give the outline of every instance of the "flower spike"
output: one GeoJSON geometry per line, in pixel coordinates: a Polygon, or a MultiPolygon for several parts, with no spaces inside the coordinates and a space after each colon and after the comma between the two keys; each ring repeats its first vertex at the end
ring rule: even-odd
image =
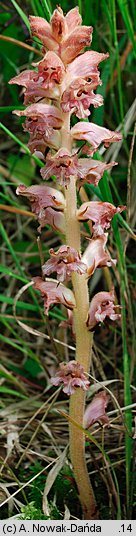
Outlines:
{"type": "MultiPolygon", "coordinates": [[[[84,519],[96,519],[98,513],[94,495],[85,460],[85,436],[83,432],[83,419],[85,403],[85,392],[89,387],[88,375],[91,363],[93,331],[98,324],[108,318],[113,320],[120,319],[119,308],[114,304],[115,300],[113,288],[110,292],[103,291],[96,294],[89,305],[88,280],[97,268],[114,265],[116,261],[112,260],[107,249],[107,231],[114,215],[125,210],[124,206],[115,207],[112,203],[93,200],[85,202],[78,209],[77,204],[77,192],[86,183],[97,186],[105,170],[111,169],[115,162],[108,163],[92,159],[102,142],[106,149],[113,142],[119,142],[122,138],[121,134],[94,124],[88,119],[91,113],[90,106],[97,107],[103,105],[103,98],[98,91],[98,86],[102,84],[98,65],[108,58],[108,54],[100,53],[89,49],[84,52],[84,48],[90,47],[92,36],[92,27],[82,25],[82,18],[77,7],[73,8],[65,15],[59,6],[54,10],[49,23],[42,17],[30,16],[31,34],[41,41],[40,61],[32,64],[32,68],[23,72],[11,79],[10,83],[23,87],[25,110],[13,112],[19,117],[25,116],[24,131],[29,133],[29,151],[42,159],[44,165],[40,171],[44,180],[50,179],[49,187],[42,184],[37,184],[27,187],[23,185],[18,186],[17,192],[30,200],[32,210],[39,223],[38,232],[46,225],[61,233],[61,243],[54,249],[50,248],[50,257],[42,268],[42,275],[48,278],[44,280],[40,277],[33,277],[34,289],[38,290],[43,298],[45,315],[48,315],[49,307],[58,304],[66,307],[68,316],[60,325],[64,327],[70,326],[76,344],[75,360],[68,363],[61,363],[58,371],[51,381],[52,385],[61,385],[65,394],[71,395],[69,424],[70,430],[70,449],[71,461],[82,507],[84,519]],[[82,237],[80,222],[92,221],[92,236],[86,249],[81,257],[82,237]],[[72,114],[84,121],[71,121],[72,114]],[[49,279],[51,273],[56,273],[56,279],[49,279]],[[71,289],[62,282],[69,281],[71,289]],[[76,420],[77,426],[73,425],[76,420]]],[[[109,420],[105,412],[108,400],[106,392],[101,392],[92,399],[85,412],[84,424],[87,428],[97,421],[108,424],[109,420]]],[[[86,195],[82,199],[86,201],[86,195]]]]}

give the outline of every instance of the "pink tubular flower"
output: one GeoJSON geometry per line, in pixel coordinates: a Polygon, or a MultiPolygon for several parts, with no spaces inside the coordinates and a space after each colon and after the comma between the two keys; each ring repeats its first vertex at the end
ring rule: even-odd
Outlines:
{"type": "Polygon", "coordinates": [[[87,268],[85,264],[81,261],[81,258],[79,254],[75,249],[70,247],[71,246],[62,245],[57,252],[54,252],[53,248],[51,248],[49,252],[52,258],[48,260],[43,267],[43,273],[48,276],[49,275],[54,272],[57,272],[57,277],[59,281],[69,280],[71,276],[71,273],[76,272],[80,274],[84,274],[85,273],[87,268]]]}
{"type": "Polygon", "coordinates": [[[119,213],[126,209],[126,208],[127,207],[123,206],[116,207],[110,203],[106,202],[102,202],[93,201],[89,202],[86,202],[81,205],[77,212],[77,217],[79,221],[84,221],[91,220],[96,223],[93,227],[93,232],[94,236],[99,236],[103,234],[104,230],[109,228],[111,220],[115,214],[119,213]]]}
{"type": "Polygon", "coordinates": [[[90,148],[90,154],[93,155],[96,151],[99,146],[103,141],[105,148],[109,147],[110,143],[119,141],[122,139],[122,135],[119,133],[115,131],[111,131],[103,127],[101,127],[93,123],[89,122],[78,122],[71,130],[71,135],[73,139],[81,140],[85,140],[91,144],[93,148],[90,148]]]}
{"type": "Polygon", "coordinates": [[[60,191],[48,186],[44,185],[33,185],[29,187],[27,187],[23,184],[21,184],[17,187],[16,191],[17,195],[21,195],[27,197],[31,203],[32,207],[32,211],[37,215],[39,215],[40,210],[48,207],[52,207],[57,210],[64,210],[65,206],[65,199],[63,195],[60,191]]]}
{"type": "Polygon", "coordinates": [[[42,296],[44,299],[44,310],[46,315],[48,315],[48,312],[50,305],[54,305],[55,303],[62,304],[69,309],[73,309],[76,305],[74,296],[73,292],[62,284],[52,279],[48,279],[47,281],[43,281],[41,277],[34,277],[33,280],[35,289],[40,291],[42,296]]]}
{"type": "Polygon", "coordinates": [[[44,159],[45,152],[47,147],[49,147],[58,150],[60,146],[61,142],[61,138],[60,133],[59,131],[45,125],[41,124],[41,123],[38,119],[35,130],[34,129],[34,121],[31,121],[31,124],[26,121],[25,124],[24,130],[28,131],[30,134],[29,143],[28,141],[28,146],[32,154],[35,153],[42,153],[42,158],[44,159]]]}
{"type": "Polygon", "coordinates": [[[37,63],[32,64],[37,67],[39,71],[31,70],[27,70],[22,72],[18,75],[10,80],[9,84],[15,84],[24,86],[25,90],[24,95],[24,104],[32,103],[41,99],[41,98],[58,99],[60,95],[60,87],[59,85],[63,78],[65,71],[64,66],[60,58],[53,52],[48,51],[44,58],[37,63]]]}
{"type": "Polygon", "coordinates": [[[87,378],[87,374],[85,373],[84,372],[84,367],[75,361],[73,360],[68,363],[69,364],[61,363],[59,366],[59,371],[57,372],[55,377],[51,378],[51,383],[56,386],[60,385],[62,382],[64,386],[62,391],[68,395],[72,395],[78,387],[82,388],[84,391],[88,390],[90,383],[87,378]]]}
{"type": "Polygon", "coordinates": [[[77,170],[77,176],[78,178],[77,185],[79,189],[84,183],[94,184],[92,185],[97,186],[104,172],[105,171],[112,168],[116,163],[117,162],[112,162],[108,164],[105,163],[100,161],[89,158],[80,158],[78,159],[77,170]]]}
{"type": "Polygon", "coordinates": [[[75,175],[77,172],[78,160],[76,155],[71,155],[67,149],[63,148],[61,148],[57,153],[53,155],[53,156],[49,153],[46,158],[46,165],[45,167],[41,169],[41,173],[43,180],[47,180],[52,176],[50,175],[54,175],[59,179],[59,183],[65,186],[69,183],[69,180],[71,175],[75,175]]]}
{"type": "Polygon", "coordinates": [[[116,264],[116,260],[112,260],[108,251],[105,250],[108,236],[106,233],[104,234],[97,238],[97,237],[90,240],[89,244],[84,253],[82,257],[82,261],[87,265],[87,272],[88,276],[90,276],[94,273],[95,269],[99,267],[110,266],[113,264],[115,265],[116,264]]]}
{"type": "Polygon", "coordinates": [[[19,116],[25,116],[29,119],[32,120],[37,121],[37,119],[41,120],[41,124],[42,124],[42,122],[45,127],[45,123],[50,126],[52,127],[59,128],[62,126],[62,118],[61,111],[55,106],[43,103],[44,102],[39,102],[33,104],[29,106],[24,110],[14,110],[14,112],[13,113],[19,116]]]}
{"type": "Polygon", "coordinates": [[[59,231],[64,233],[64,215],[59,211],[63,211],[65,207],[65,198],[61,192],[53,188],[44,185],[33,185],[27,188],[25,185],[21,184],[16,191],[17,195],[22,195],[28,198],[31,203],[32,208],[32,212],[35,213],[40,224],[39,231],[47,224],[50,224],[54,228],[59,231]]]}
{"type": "Polygon", "coordinates": [[[83,51],[84,47],[89,47],[91,43],[92,35],[91,37],[92,31],[93,31],[91,26],[80,26],[82,27],[78,27],[73,31],[72,31],[64,41],[61,47],[62,48],[61,57],[62,61],[66,64],[70,63],[75,57],[83,51]]]}
{"type": "Polygon", "coordinates": [[[84,418],[84,428],[88,428],[94,424],[95,422],[99,421],[103,424],[109,424],[109,419],[105,412],[109,399],[109,395],[104,391],[101,391],[101,392],[95,395],[92,401],[87,407],[85,411],[84,418]]]}
{"type": "Polygon", "coordinates": [[[93,298],[91,302],[88,314],[87,323],[87,325],[88,329],[92,331],[99,322],[103,322],[107,316],[108,317],[113,321],[119,319],[120,319],[121,315],[115,312],[116,307],[119,308],[119,306],[115,306],[114,304],[115,298],[114,291],[113,289],[109,292],[107,292],[103,291],[96,294],[93,298]]]}
{"type": "Polygon", "coordinates": [[[70,82],[77,78],[81,78],[86,80],[92,82],[92,89],[94,89],[93,84],[101,85],[98,68],[99,63],[105,60],[109,57],[109,53],[99,53],[95,51],[91,50],[84,52],[84,54],[77,57],[68,65],[67,70],[67,80],[70,82]]]}
{"type": "Polygon", "coordinates": [[[24,125],[24,130],[30,132],[30,139],[28,145],[31,152],[38,150],[44,154],[45,149],[47,146],[57,148],[58,150],[60,143],[60,134],[58,130],[54,130],[60,128],[62,124],[62,120],[61,111],[56,107],[52,105],[46,104],[42,102],[33,104],[29,106],[23,111],[15,110],[14,113],[19,116],[26,116],[26,121],[24,125]]]}
{"type": "MultiPolygon", "coordinates": [[[[103,98],[102,96],[98,94],[94,94],[92,87],[92,83],[86,81],[81,78],[74,80],[68,88],[64,92],[62,96],[61,103],[61,105],[63,112],[70,112],[73,108],[75,113],[78,118],[84,118],[89,116],[90,112],[89,108],[91,104],[93,104],[95,108],[96,107],[103,105],[103,98]]],[[[94,85],[94,89],[96,89],[97,85],[94,85]]]]}
{"type": "Polygon", "coordinates": [[[101,82],[98,69],[98,64],[102,61],[107,58],[108,54],[100,54],[94,51],[86,51],[83,56],[81,55],[77,58],[68,66],[66,74],[62,82],[62,89],[61,106],[64,112],[70,112],[73,108],[78,118],[82,118],[86,117],[90,114],[89,107],[92,103],[95,107],[103,105],[103,99],[101,95],[95,94],[93,92],[101,82]]]}
{"type": "Polygon", "coordinates": [[[63,234],[65,233],[65,223],[64,214],[61,212],[57,210],[55,210],[51,207],[49,207],[42,211],[39,218],[40,226],[38,229],[40,231],[42,230],[40,229],[46,225],[50,225],[54,230],[58,231],[63,234]]]}
{"type": "Polygon", "coordinates": [[[32,34],[38,37],[41,41],[45,47],[47,49],[55,51],[60,57],[65,64],[70,63],[77,55],[81,53],[86,46],[90,46],[91,40],[92,27],[85,26],[81,26],[82,19],[79,13],[78,7],[73,9],[64,17],[62,9],[59,6],[53,13],[50,23],[39,17],[30,16],[30,23],[32,34]]]}
{"type": "Polygon", "coordinates": [[[48,180],[52,175],[56,176],[60,184],[67,187],[68,183],[69,185],[70,176],[75,176],[77,179],[77,185],[79,189],[85,182],[87,183],[94,184],[96,187],[105,170],[111,169],[112,165],[113,166],[117,164],[114,162],[108,164],[89,158],[78,158],[76,153],[72,155],[66,148],[61,148],[58,152],[52,155],[50,151],[46,158],[46,163],[45,167],[41,169],[41,175],[44,180],[48,180]]]}

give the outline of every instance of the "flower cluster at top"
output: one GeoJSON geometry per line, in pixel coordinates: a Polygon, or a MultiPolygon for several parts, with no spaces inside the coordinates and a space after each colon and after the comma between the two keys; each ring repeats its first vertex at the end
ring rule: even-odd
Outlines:
{"type": "MultiPolygon", "coordinates": [[[[54,12],[49,23],[41,17],[30,16],[30,23],[32,35],[41,40],[43,57],[38,63],[33,63],[34,69],[25,70],[11,80],[10,84],[17,84],[24,87],[24,102],[26,109],[22,111],[17,110],[13,113],[19,116],[25,116],[24,130],[29,133],[29,149],[43,160],[44,166],[41,170],[42,179],[48,181],[54,174],[56,178],[56,188],[44,184],[27,187],[21,184],[17,189],[17,193],[27,197],[31,201],[32,210],[36,216],[39,223],[39,232],[46,224],[65,235],[65,192],[72,177],[76,184],[78,191],[85,182],[97,186],[105,170],[110,169],[115,163],[106,164],[93,158],[102,142],[106,148],[113,142],[118,142],[121,138],[121,134],[96,125],[88,120],[91,105],[97,107],[103,105],[103,97],[95,91],[101,83],[99,64],[109,56],[89,49],[84,52],[84,48],[90,48],[92,36],[92,27],[82,25],[82,20],[77,6],[65,15],[59,6],[54,12]],[[76,121],[73,127],[70,123],[72,114],[83,121],[76,121]],[[69,125],[69,132],[65,133],[66,120],[69,125]],[[78,140],[82,143],[79,150],[78,140]]],[[[125,207],[116,207],[109,202],[89,201],[83,203],[77,210],[76,217],[79,223],[92,221],[92,235],[87,248],[82,257],[80,252],[69,246],[64,244],[56,251],[50,249],[50,259],[43,265],[43,272],[46,277],[53,273],[57,273],[57,280],[51,278],[44,280],[39,277],[34,277],[34,287],[40,291],[44,299],[44,307],[46,315],[51,304],[61,303],[68,308],[68,320],[63,325],[70,324],[74,331],[72,310],[76,307],[74,293],[62,282],[69,281],[73,272],[77,272],[82,277],[84,273],[88,279],[97,268],[114,264],[106,247],[107,239],[107,231],[114,215],[121,212],[125,207]]],[[[88,329],[93,330],[98,323],[103,321],[107,316],[112,320],[119,318],[114,305],[114,293],[113,289],[109,292],[101,292],[95,295],[91,303],[86,322],[88,329]]]]}

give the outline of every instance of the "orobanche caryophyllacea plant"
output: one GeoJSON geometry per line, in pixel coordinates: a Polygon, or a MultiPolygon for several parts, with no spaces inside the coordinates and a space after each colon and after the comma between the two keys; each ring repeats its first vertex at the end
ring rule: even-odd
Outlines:
{"type": "Polygon", "coordinates": [[[31,152],[37,154],[46,163],[41,171],[42,180],[47,180],[56,175],[56,188],[44,184],[27,187],[20,185],[16,193],[28,197],[32,205],[32,210],[37,216],[40,231],[47,224],[64,235],[64,244],[56,251],[50,249],[50,259],[43,265],[43,277],[33,278],[34,288],[39,290],[44,300],[44,307],[46,316],[50,305],[58,303],[62,304],[68,309],[68,320],[61,324],[71,326],[76,342],[76,358],[67,364],[62,362],[55,377],[51,380],[53,385],[62,385],[64,392],[70,396],[70,455],[83,512],[84,518],[93,519],[99,516],[85,461],[85,436],[82,430],[83,425],[87,427],[98,419],[103,423],[108,422],[108,418],[105,413],[108,398],[105,392],[98,393],[85,412],[85,399],[89,384],[88,376],[90,369],[93,333],[95,326],[107,317],[114,321],[120,317],[114,304],[114,290],[98,292],[89,304],[88,281],[97,267],[110,266],[116,262],[111,258],[106,246],[111,220],[116,213],[120,213],[125,207],[121,206],[117,208],[108,202],[88,201],[77,207],[77,191],[86,183],[97,185],[105,170],[110,168],[116,163],[107,164],[92,158],[102,142],[107,149],[111,142],[118,142],[121,138],[120,134],[99,126],[89,121],[90,105],[97,107],[103,104],[102,96],[94,92],[101,83],[98,65],[109,56],[92,50],[84,51],[84,47],[90,47],[92,36],[92,27],[82,26],[82,20],[77,6],[65,15],[59,6],[54,12],[49,23],[43,18],[30,15],[30,23],[32,35],[37,37],[42,43],[43,58],[37,63],[33,64],[36,69],[23,71],[9,82],[24,86],[24,102],[27,107],[22,111],[14,111],[19,116],[26,116],[24,130],[29,132],[30,136],[28,145],[31,152]],[[92,236],[82,257],[81,255],[81,224],[89,220],[92,222],[92,236]],[[78,118],[74,122],[74,126],[70,126],[73,113],[78,118]],[[56,272],[56,279],[49,276],[56,272]]]}

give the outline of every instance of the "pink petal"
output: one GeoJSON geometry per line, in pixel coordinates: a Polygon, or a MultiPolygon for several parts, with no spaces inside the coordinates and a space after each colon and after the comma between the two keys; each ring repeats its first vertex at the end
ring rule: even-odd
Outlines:
{"type": "Polygon", "coordinates": [[[92,145],[92,149],[91,154],[93,155],[96,151],[100,144],[103,142],[105,147],[109,147],[110,143],[119,141],[122,139],[122,135],[119,133],[115,131],[111,131],[103,127],[101,127],[93,123],[88,122],[78,122],[71,130],[71,135],[74,139],[81,140],[85,140],[91,144],[92,145]]]}
{"type": "Polygon", "coordinates": [[[55,51],[62,59],[65,63],[70,63],[77,55],[83,51],[84,47],[90,46],[91,40],[92,27],[80,26],[82,20],[80,16],[77,7],[72,10],[64,17],[62,9],[59,6],[53,13],[51,20],[51,24],[47,23],[42,17],[38,17],[30,16],[30,23],[32,34],[39,38],[43,44],[47,49],[55,51]]]}
{"type": "Polygon", "coordinates": [[[60,58],[53,52],[48,51],[42,60],[37,63],[33,63],[34,66],[38,67],[38,71],[33,70],[23,71],[17,76],[10,80],[9,84],[15,84],[22,85],[26,88],[25,92],[24,103],[28,104],[35,101],[40,99],[41,97],[45,98],[46,97],[50,99],[58,99],[60,94],[59,84],[63,78],[65,71],[64,66],[60,58]]]}
{"type": "Polygon", "coordinates": [[[110,169],[115,165],[117,165],[117,163],[116,162],[112,162],[108,164],[105,163],[100,161],[89,158],[79,158],[78,161],[78,175],[79,179],[78,182],[78,186],[79,188],[85,183],[93,184],[94,186],[98,186],[99,181],[103,175],[104,171],[110,169]]]}
{"type": "Polygon", "coordinates": [[[76,388],[79,387],[83,389],[84,390],[88,390],[90,383],[87,378],[87,374],[85,373],[84,372],[83,366],[81,365],[77,362],[73,360],[66,364],[62,362],[59,366],[59,371],[57,372],[55,377],[51,378],[51,382],[53,385],[57,385],[61,383],[65,384],[64,385],[63,390],[66,394],[70,395],[74,393],[76,388]]]}
{"type": "Polygon", "coordinates": [[[62,147],[57,153],[52,156],[49,152],[46,158],[46,164],[44,168],[42,168],[41,173],[42,177],[44,180],[48,180],[52,175],[54,175],[59,179],[59,183],[65,186],[69,183],[70,176],[75,174],[77,170],[77,168],[78,160],[76,155],[71,155],[68,150],[62,147]]]}
{"type": "Polygon", "coordinates": [[[63,392],[70,396],[70,395],[74,394],[75,391],[78,387],[83,389],[85,391],[89,389],[90,384],[88,380],[84,380],[84,381],[78,378],[74,378],[70,379],[69,383],[66,384],[64,388],[63,386],[63,392]]]}
{"type": "Polygon", "coordinates": [[[94,95],[93,90],[97,88],[98,84],[102,84],[101,83],[99,75],[98,66],[99,62],[102,61],[108,57],[108,54],[100,54],[96,52],[92,51],[88,51],[81,55],[75,59],[67,68],[67,73],[63,81],[62,85],[63,91],[61,103],[62,108],[64,112],[70,111],[72,108],[76,107],[76,115],[80,118],[87,117],[90,113],[88,109],[91,104],[94,104],[95,107],[103,104],[103,99],[101,95],[94,95]]]}
{"type": "Polygon", "coordinates": [[[21,85],[25,87],[27,87],[28,84],[33,77],[33,76],[35,73],[35,71],[33,70],[28,70],[30,69],[26,70],[25,70],[18,75],[12,78],[8,83],[12,85],[13,84],[21,85]]]}
{"type": "Polygon", "coordinates": [[[41,209],[49,207],[52,207],[58,210],[64,210],[65,206],[65,199],[62,193],[58,190],[54,189],[54,188],[43,185],[33,185],[27,188],[24,184],[20,184],[17,188],[16,192],[18,196],[19,195],[22,195],[28,198],[32,205],[32,209],[35,214],[38,214],[41,209]]]}
{"type": "Polygon", "coordinates": [[[29,106],[24,110],[14,110],[14,112],[13,113],[19,116],[25,116],[33,120],[37,120],[38,117],[41,121],[41,126],[43,122],[43,126],[45,121],[47,125],[48,125],[52,127],[59,128],[62,126],[62,118],[61,111],[56,107],[52,105],[37,102],[29,106]]]}
{"type": "Polygon", "coordinates": [[[89,47],[91,43],[91,41],[92,27],[86,26],[80,26],[82,27],[76,26],[78,27],[74,29],[64,41],[61,47],[61,57],[62,61],[66,64],[72,62],[73,59],[83,51],[85,47],[89,47]]]}
{"type": "Polygon", "coordinates": [[[29,106],[23,111],[15,110],[16,115],[23,116],[25,115],[27,119],[24,125],[24,130],[30,132],[30,137],[29,141],[28,146],[31,152],[38,151],[42,152],[44,154],[45,150],[47,146],[52,147],[58,149],[61,141],[61,137],[59,131],[51,127],[60,128],[62,124],[62,119],[60,110],[56,107],[52,105],[48,105],[40,102],[41,103],[36,103],[29,106]]]}
{"type": "Polygon", "coordinates": [[[44,157],[47,146],[48,147],[58,150],[60,146],[61,142],[61,138],[60,131],[54,129],[44,125],[45,124],[40,122],[42,121],[37,121],[37,125],[34,125],[34,122],[32,121],[28,124],[26,120],[24,130],[30,132],[30,137],[29,139],[28,146],[32,154],[37,152],[37,151],[42,153],[43,157],[44,157]],[[29,131],[32,129],[32,132],[29,131]],[[34,129],[35,126],[35,131],[34,129]]]}
{"type": "Polygon", "coordinates": [[[95,95],[93,91],[97,86],[97,84],[94,84],[92,89],[92,83],[88,82],[81,78],[76,78],[71,84],[63,93],[61,100],[61,105],[62,109],[64,112],[68,112],[72,109],[75,108],[75,112],[78,118],[84,118],[90,114],[89,108],[92,103],[94,107],[101,106],[103,103],[103,98],[102,96],[97,94],[95,95]]]}
{"type": "Polygon", "coordinates": [[[58,44],[55,39],[52,33],[51,25],[47,22],[44,18],[36,16],[30,16],[29,18],[32,35],[38,37],[45,47],[50,50],[54,50],[54,51],[58,52],[59,49],[58,44]]]}
{"type": "Polygon", "coordinates": [[[51,248],[49,252],[51,257],[45,264],[43,267],[43,273],[48,276],[52,273],[57,272],[57,277],[59,281],[69,280],[71,276],[71,273],[76,272],[82,275],[82,274],[86,273],[86,264],[83,263],[78,253],[75,249],[68,246],[63,245],[63,247],[62,245],[56,253],[52,248],[51,248]]]}
{"type": "Polygon", "coordinates": [[[47,186],[37,185],[33,185],[27,189],[24,185],[20,185],[16,190],[17,195],[22,195],[28,198],[31,203],[32,207],[32,212],[35,213],[40,224],[39,231],[41,231],[41,228],[48,224],[49,224],[54,228],[59,231],[64,233],[65,222],[64,221],[64,216],[60,210],[64,210],[65,206],[65,200],[63,194],[57,190],[47,186]]]}
{"type": "Polygon", "coordinates": [[[72,310],[75,306],[75,300],[73,292],[62,284],[52,279],[46,280],[48,281],[43,281],[41,277],[34,277],[33,280],[35,289],[40,291],[42,296],[44,299],[44,306],[45,314],[48,314],[49,306],[55,304],[55,303],[62,304],[66,307],[72,310]]]}
{"type": "Polygon", "coordinates": [[[82,261],[88,266],[87,272],[90,277],[94,272],[96,268],[106,266],[111,266],[112,264],[116,264],[116,261],[111,259],[109,252],[105,250],[108,236],[107,234],[104,234],[100,236],[100,237],[91,239],[88,246],[85,251],[82,257],[82,261]]]}
{"type": "Polygon", "coordinates": [[[79,9],[77,5],[76,7],[72,9],[67,13],[65,18],[66,20],[67,25],[69,33],[73,32],[73,30],[82,24],[82,18],[80,14],[79,13],[79,9]]]}
{"type": "Polygon", "coordinates": [[[98,74],[99,76],[98,66],[101,61],[106,60],[109,56],[109,54],[99,53],[95,51],[90,50],[85,52],[84,53],[84,54],[77,57],[73,62],[68,65],[67,69],[69,77],[72,80],[77,77],[78,78],[80,77],[85,79],[91,78],[92,82],[96,82],[96,80],[98,85],[99,81],[98,74]]]}
{"type": "Polygon", "coordinates": [[[93,424],[98,421],[101,421],[103,425],[104,424],[109,424],[109,419],[105,412],[109,399],[109,395],[104,391],[101,391],[101,392],[94,396],[93,400],[92,401],[87,407],[85,411],[84,418],[84,426],[85,428],[89,428],[93,424]]]}
{"type": "Polygon", "coordinates": [[[58,83],[60,83],[62,80],[65,73],[65,69],[63,63],[58,55],[52,51],[48,51],[45,55],[43,59],[36,63],[33,63],[33,67],[34,66],[38,67],[39,74],[43,76],[44,76],[44,78],[51,82],[52,80],[58,83]]]}
{"type": "Polygon", "coordinates": [[[68,29],[66,21],[66,17],[64,17],[61,7],[56,8],[54,11],[50,21],[52,33],[55,39],[58,43],[61,43],[67,34],[68,33],[68,29]]]}
{"type": "Polygon", "coordinates": [[[67,186],[71,175],[77,176],[78,184],[79,189],[85,182],[87,182],[96,186],[101,178],[105,170],[111,169],[110,168],[117,163],[113,162],[108,164],[89,158],[78,158],[76,154],[71,154],[66,148],[61,148],[58,152],[53,155],[49,152],[46,158],[46,164],[44,168],[42,168],[41,173],[43,179],[48,180],[54,174],[58,179],[60,184],[67,186]]]}
{"type": "Polygon", "coordinates": [[[38,227],[38,231],[41,232],[41,230],[45,225],[49,225],[54,229],[57,231],[58,231],[63,234],[65,233],[65,222],[64,215],[63,213],[53,209],[52,207],[47,207],[49,208],[43,209],[41,210],[38,217],[38,222],[39,220],[40,226],[38,227]]]}
{"type": "Polygon", "coordinates": [[[114,290],[113,289],[109,292],[107,292],[103,291],[96,294],[93,298],[91,302],[88,314],[87,325],[90,330],[94,330],[94,327],[98,324],[96,323],[102,322],[104,321],[106,317],[108,317],[112,320],[120,319],[120,314],[116,313],[115,310],[116,306],[114,304],[115,298],[114,294],[114,290]]]}
{"type": "Polygon", "coordinates": [[[48,97],[49,92],[47,86],[44,81],[41,81],[41,78],[36,71],[28,70],[30,71],[24,71],[22,72],[17,76],[10,80],[9,84],[15,84],[24,86],[26,88],[24,91],[24,104],[29,104],[35,101],[35,100],[39,100],[42,97],[48,97]]]}
{"type": "Polygon", "coordinates": [[[115,214],[122,212],[127,207],[123,206],[116,207],[110,203],[106,202],[102,202],[92,201],[91,202],[87,202],[82,204],[80,208],[77,212],[77,217],[79,221],[86,221],[89,219],[96,223],[93,227],[93,231],[96,236],[98,235],[99,236],[103,234],[104,229],[109,229],[111,220],[115,214]]]}

